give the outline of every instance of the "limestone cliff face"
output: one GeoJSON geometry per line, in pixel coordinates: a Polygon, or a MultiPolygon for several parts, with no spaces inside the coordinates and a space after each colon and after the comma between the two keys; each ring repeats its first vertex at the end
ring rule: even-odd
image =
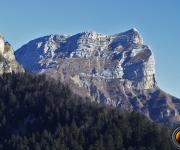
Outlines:
{"type": "Polygon", "coordinates": [[[0,37],[0,74],[7,73],[16,72],[14,73],[20,72],[24,72],[24,71],[23,67],[19,65],[16,61],[13,51],[12,47],[9,43],[4,41],[4,38],[1,34],[0,37]]]}
{"type": "Polygon", "coordinates": [[[54,78],[70,85],[70,86],[74,92],[80,95],[89,97],[94,101],[96,101],[102,104],[107,104],[122,109],[139,111],[155,121],[164,122],[170,120],[174,122],[179,121],[179,112],[178,107],[179,99],[173,97],[160,90],[157,85],[155,75],[155,62],[153,53],[149,46],[145,45],[139,32],[135,29],[130,29],[128,31],[109,36],[94,32],[83,32],[72,36],[62,35],[51,35],[36,39],[26,44],[16,51],[16,57],[19,63],[29,70],[38,73],[44,73],[54,78]]]}
{"type": "MultiPolygon", "coordinates": [[[[74,61],[83,60],[89,64],[78,64],[81,65],[86,66],[90,69],[83,70],[79,70],[79,74],[84,73],[88,76],[95,76],[101,78],[108,79],[112,79],[117,78],[120,80],[127,80],[130,87],[134,88],[143,89],[150,89],[156,87],[155,76],[155,65],[154,56],[150,48],[143,44],[143,40],[139,33],[136,29],[132,29],[128,31],[116,35],[108,36],[94,32],[85,32],[77,34],[72,36],[52,35],[40,38],[32,41],[25,45],[16,52],[16,56],[18,61],[26,68],[32,71],[37,72],[41,72],[50,68],[57,68],[61,60],[66,61],[73,59],[74,61]]],[[[78,66],[72,63],[70,66],[77,68],[78,66]]]]}
{"type": "Polygon", "coordinates": [[[2,35],[0,33],[0,53],[2,54],[4,50],[4,39],[2,35]]]}

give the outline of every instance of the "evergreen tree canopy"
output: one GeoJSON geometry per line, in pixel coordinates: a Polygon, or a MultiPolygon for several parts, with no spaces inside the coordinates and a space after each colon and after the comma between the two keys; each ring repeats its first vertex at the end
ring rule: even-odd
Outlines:
{"type": "Polygon", "coordinates": [[[72,93],[68,87],[49,78],[48,81],[44,75],[34,75],[26,73],[24,74],[5,74],[0,77],[0,149],[7,150],[172,150],[173,148],[169,139],[169,129],[161,127],[151,122],[144,116],[134,112],[129,113],[127,112],[119,112],[118,110],[105,106],[101,106],[95,103],[90,102],[87,98],[82,98],[72,93]]]}

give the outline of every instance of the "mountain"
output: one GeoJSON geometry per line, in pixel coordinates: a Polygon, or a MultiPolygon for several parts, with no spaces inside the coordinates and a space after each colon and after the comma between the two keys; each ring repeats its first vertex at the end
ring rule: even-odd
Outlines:
{"type": "Polygon", "coordinates": [[[151,120],[164,123],[176,123],[180,120],[179,116],[180,108],[180,99],[174,97],[166,93],[159,88],[156,81],[155,72],[155,62],[153,53],[149,46],[145,45],[142,37],[137,29],[130,29],[128,31],[109,36],[94,32],[82,32],[72,36],[64,35],[50,35],[33,40],[23,46],[15,52],[17,61],[24,66],[27,70],[40,74],[44,73],[53,78],[61,81],[69,85],[74,92],[84,97],[90,97],[92,101],[96,101],[101,104],[107,104],[111,106],[119,108],[120,110],[137,111],[143,113],[151,120]]]}
{"type": "Polygon", "coordinates": [[[15,72],[15,73],[20,72],[24,72],[24,71],[23,67],[19,65],[16,61],[14,53],[12,47],[10,43],[4,41],[4,37],[0,34],[0,74],[6,73],[10,73],[15,72]]]}

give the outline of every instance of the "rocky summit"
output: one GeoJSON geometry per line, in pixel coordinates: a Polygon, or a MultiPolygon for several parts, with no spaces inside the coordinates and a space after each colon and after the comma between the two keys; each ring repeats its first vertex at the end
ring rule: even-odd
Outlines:
{"type": "Polygon", "coordinates": [[[24,72],[24,71],[23,67],[19,65],[16,61],[14,53],[12,47],[10,43],[4,41],[4,39],[3,35],[0,34],[0,74],[7,73],[12,73],[12,72],[16,73],[20,72],[24,72]]]}
{"type": "Polygon", "coordinates": [[[121,110],[137,111],[142,113],[154,121],[166,123],[176,123],[180,120],[179,116],[180,108],[180,100],[162,91],[158,86],[156,82],[155,71],[155,62],[153,53],[149,46],[148,46],[143,43],[143,39],[137,29],[130,29],[128,31],[112,35],[106,35],[95,32],[82,32],[72,36],[64,35],[50,35],[33,40],[23,46],[15,52],[16,57],[19,63],[23,65],[28,70],[37,73],[44,73],[69,85],[74,92],[84,97],[89,97],[92,101],[96,101],[101,104],[107,104],[111,106],[119,108],[121,110]]]}

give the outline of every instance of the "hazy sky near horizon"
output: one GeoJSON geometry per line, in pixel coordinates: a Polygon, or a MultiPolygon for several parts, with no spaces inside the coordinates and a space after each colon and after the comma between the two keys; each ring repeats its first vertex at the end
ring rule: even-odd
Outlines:
{"type": "Polygon", "coordinates": [[[155,55],[156,63],[156,73],[157,81],[160,87],[161,88],[171,94],[180,98],[180,68],[180,45],[180,0],[106,0],[28,0],[30,1],[20,0],[13,1],[11,0],[8,0],[0,2],[0,31],[13,46],[15,50],[32,39],[49,34],[75,34],[84,31],[95,31],[106,34],[112,34],[124,31],[134,27],[138,29],[143,36],[145,44],[150,45],[155,55]]]}

